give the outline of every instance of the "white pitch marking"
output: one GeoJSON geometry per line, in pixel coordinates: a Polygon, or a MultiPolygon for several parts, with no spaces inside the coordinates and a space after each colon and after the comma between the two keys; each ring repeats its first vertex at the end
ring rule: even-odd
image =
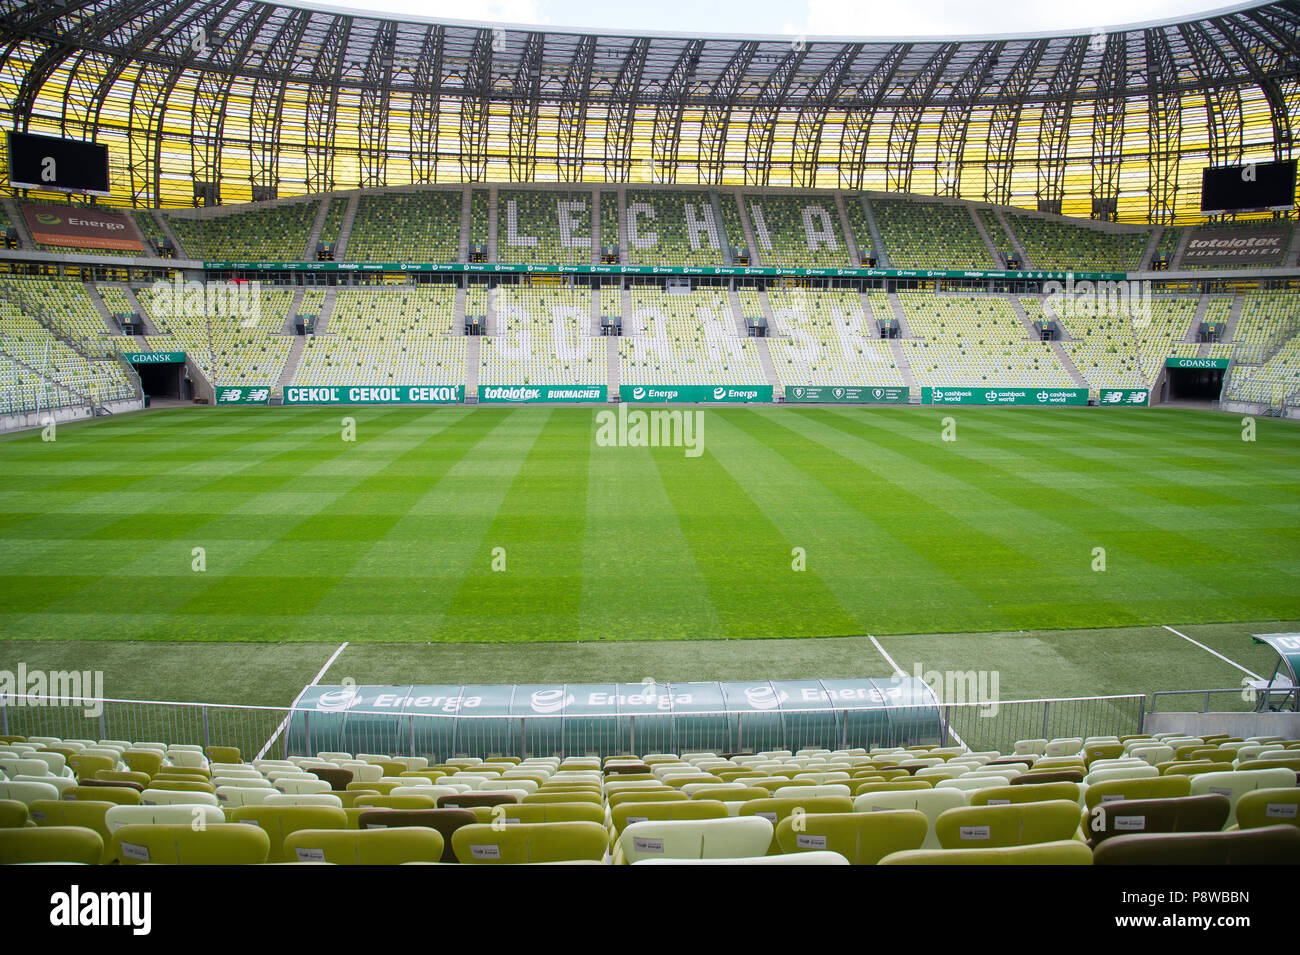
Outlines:
{"type": "Polygon", "coordinates": [[[289,712],[273,734],[267,741],[256,755],[255,759],[261,759],[279,737],[286,727],[303,694],[313,686],[317,685],[320,680],[333,664],[338,657],[350,643],[344,641],[336,650],[326,662],[310,683],[303,687],[293,702],[289,712]]]}
{"type": "Polygon", "coordinates": [[[1245,673],[1257,680],[1263,679],[1260,675],[1236,663],[1218,652],[1169,626],[1165,625],[1164,628],[1169,631],[1206,651],[1245,673]]]}
{"type": "MultiPolygon", "coordinates": [[[[908,675],[896,662],[873,635],[867,635],[875,647],[894,670],[896,676],[905,677],[908,675]]],[[[948,730],[949,734],[963,747],[969,749],[956,731],[949,725],[948,730]]]]}

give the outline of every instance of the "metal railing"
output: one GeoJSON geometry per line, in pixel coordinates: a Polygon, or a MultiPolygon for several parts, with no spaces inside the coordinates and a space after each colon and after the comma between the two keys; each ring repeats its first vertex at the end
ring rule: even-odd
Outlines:
{"type": "Polygon", "coordinates": [[[1269,712],[1279,709],[1291,710],[1295,702],[1295,688],[1279,686],[1271,688],[1240,687],[1220,689],[1157,691],[1152,694],[1151,713],[1169,713],[1173,712],[1226,713],[1269,712]],[[1178,701],[1169,698],[1189,699],[1193,704],[1199,704],[1201,709],[1189,709],[1182,707],[1162,709],[1160,705],[1162,701],[1173,703],[1178,701]]]}
{"type": "Polygon", "coordinates": [[[453,756],[608,755],[632,753],[697,751],[742,752],[785,749],[964,744],[972,750],[1010,751],[1018,739],[1119,735],[1141,732],[1147,698],[1139,695],[900,706],[854,709],[838,708],[581,715],[532,715],[402,714],[353,710],[341,712],[317,709],[19,695],[0,699],[0,735],[236,746],[246,759],[265,754],[283,757],[333,751],[420,755],[443,759],[453,756]]]}

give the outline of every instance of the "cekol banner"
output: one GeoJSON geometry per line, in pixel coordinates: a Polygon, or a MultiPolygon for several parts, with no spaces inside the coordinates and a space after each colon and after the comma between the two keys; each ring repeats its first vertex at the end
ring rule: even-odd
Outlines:
{"type": "Polygon", "coordinates": [[[463,386],[405,386],[321,386],[315,387],[293,386],[284,388],[284,404],[437,404],[458,403],[463,401],[463,386]]]}
{"type": "Polygon", "coordinates": [[[759,386],[717,386],[695,385],[659,386],[620,386],[620,400],[624,402],[685,403],[771,402],[773,389],[771,385],[759,386]]]}
{"type": "Polygon", "coordinates": [[[559,402],[605,402],[607,398],[607,385],[527,386],[507,386],[491,385],[478,387],[478,398],[481,403],[536,403],[559,402]]]}
{"type": "Polygon", "coordinates": [[[1016,388],[972,388],[922,387],[922,404],[1026,405],[1087,405],[1088,389],[1016,388]]]}
{"type": "Polygon", "coordinates": [[[906,387],[830,386],[791,386],[786,388],[786,402],[792,403],[908,403],[910,396],[910,389],[906,387]]]}
{"type": "Polygon", "coordinates": [[[111,249],[138,252],[143,250],[141,238],[135,223],[131,217],[123,213],[107,211],[94,206],[54,205],[22,203],[23,216],[35,242],[46,245],[77,248],[111,249]]]}
{"type": "Polygon", "coordinates": [[[1195,229],[1180,261],[1180,267],[1212,266],[1219,267],[1238,265],[1269,264],[1282,265],[1290,228],[1242,228],[1225,229],[1195,229]]]}

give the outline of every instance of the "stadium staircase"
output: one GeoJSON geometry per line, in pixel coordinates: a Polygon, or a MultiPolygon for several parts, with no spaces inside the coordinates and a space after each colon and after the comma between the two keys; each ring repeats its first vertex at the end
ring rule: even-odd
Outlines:
{"type": "Polygon", "coordinates": [[[879,319],[875,316],[870,303],[870,295],[862,289],[858,294],[862,310],[867,320],[867,333],[873,337],[878,338],[880,334],[880,326],[879,319]]]}
{"type": "Polygon", "coordinates": [[[1244,296],[1240,292],[1233,297],[1221,341],[1227,343],[1235,341],[1237,327],[1245,301],[1244,296]]]}
{"type": "Polygon", "coordinates": [[[761,251],[755,237],[755,233],[750,218],[748,206],[744,199],[743,193],[736,191],[728,194],[731,200],[737,203],[742,230],[749,253],[751,266],[759,266],[763,264],[761,251]]]}
{"type": "Polygon", "coordinates": [[[993,212],[1012,245],[1013,249],[1020,257],[1022,269],[1031,270],[1035,268],[1033,263],[1012,227],[1010,222],[1002,208],[995,206],[993,212]]]}
{"type": "Polygon", "coordinates": [[[486,289],[485,301],[484,328],[483,335],[492,336],[498,334],[496,323],[496,303],[497,295],[494,289],[486,289]]]}
{"type": "Polygon", "coordinates": [[[498,263],[498,245],[499,227],[498,214],[499,210],[498,189],[494,184],[488,188],[489,201],[487,248],[487,259],[489,263],[498,263]]]}
{"type": "Polygon", "coordinates": [[[340,226],[338,239],[336,244],[335,255],[336,260],[341,261],[345,260],[346,251],[351,232],[357,215],[359,203],[359,193],[353,193],[349,198],[347,208],[340,226]]]}
{"type": "Polygon", "coordinates": [[[891,268],[890,258],[869,200],[863,193],[859,198],[872,240],[877,258],[878,267],[891,268]]]}
{"type": "Polygon", "coordinates": [[[593,189],[592,194],[591,219],[591,234],[592,238],[591,259],[591,265],[595,266],[601,264],[600,253],[602,244],[601,227],[601,198],[599,189],[593,189]]]}
{"type": "Polygon", "coordinates": [[[1074,382],[1076,387],[1087,389],[1091,389],[1091,385],[1084,377],[1063,347],[1060,341],[1054,340],[1048,343],[1051,349],[1064,369],[1074,382]]]}
{"type": "Polygon", "coordinates": [[[30,250],[35,250],[36,246],[28,229],[25,220],[20,213],[17,203],[13,199],[4,198],[0,203],[3,207],[10,224],[16,229],[23,249],[30,250]]]}
{"type": "Polygon", "coordinates": [[[478,385],[481,356],[481,346],[482,338],[478,336],[468,336],[466,343],[465,398],[465,404],[478,404],[478,385]]]}
{"type": "Polygon", "coordinates": [[[734,244],[734,237],[726,234],[722,203],[719,193],[715,190],[710,190],[709,194],[711,207],[715,220],[723,234],[722,249],[722,265],[729,267],[734,266],[734,257],[731,252],[734,244]]]}
{"type": "MultiPolygon", "coordinates": [[[[748,337],[748,333],[738,293],[735,288],[731,288],[728,297],[734,321],[734,326],[738,335],[743,338],[748,337]]],[[[777,330],[769,315],[769,334],[776,334],[777,330]]],[[[766,299],[766,294],[762,293],[761,298],[766,299]]]]}
{"type": "Polygon", "coordinates": [[[281,330],[281,334],[288,335],[295,335],[295,324],[303,304],[305,291],[301,286],[295,289],[286,318],[281,330]]]}
{"type": "Polygon", "coordinates": [[[902,339],[911,337],[905,312],[899,299],[896,292],[889,292],[888,296],[890,303],[899,326],[899,338],[902,339]]]}
{"type": "Polygon", "coordinates": [[[601,311],[601,295],[599,289],[592,289],[591,294],[589,334],[593,337],[597,338],[601,337],[600,321],[602,316],[601,311]]]}
{"type": "Polygon", "coordinates": [[[768,323],[769,329],[769,334],[776,334],[779,328],[766,290],[763,289],[758,292],[757,296],[764,315],[768,323]]]}
{"type": "MultiPolygon", "coordinates": [[[[472,221],[472,189],[468,188],[462,190],[462,203],[460,217],[460,226],[457,253],[457,261],[463,263],[468,262],[468,252],[471,239],[472,221]]],[[[457,300],[461,308],[459,315],[461,321],[457,328],[463,329],[463,322],[464,314],[463,309],[464,301],[463,288],[458,293],[457,300]]]]}
{"type": "Polygon", "coordinates": [[[911,368],[906,352],[901,343],[901,339],[889,339],[888,342],[894,362],[904,382],[909,389],[909,404],[921,404],[920,390],[911,368]]]}
{"type": "Polygon", "coordinates": [[[1197,333],[1208,309],[1210,302],[1209,296],[1201,295],[1198,299],[1197,305],[1190,324],[1182,340],[1185,343],[1197,343],[1197,333]]]}
{"type": "Polygon", "coordinates": [[[963,203],[968,212],[977,232],[985,246],[991,260],[996,268],[1001,268],[1002,264],[999,252],[982,219],[977,212],[974,206],[967,203],[963,203]]]}
{"type": "Polygon", "coordinates": [[[1182,260],[1194,230],[1191,228],[1183,228],[1178,243],[1170,264],[1170,269],[1174,270],[1182,268],[1182,260]]]}
{"type": "Polygon", "coordinates": [[[115,328],[108,308],[94,283],[88,282],[84,284],[88,296],[92,304],[103,319],[106,332],[111,335],[117,334],[120,330],[115,328]]]}
{"type": "Polygon", "coordinates": [[[454,326],[453,333],[463,335],[467,316],[466,312],[467,292],[463,286],[457,288],[455,298],[453,317],[454,326]]]}
{"type": "Polygon", "coordinates": [[[628,288],[624,287],[621,292],[621,314],[626,325],[632,315],[632,299],[631,292],[628,288]]]}
{"type": "Polygon", "coordinates": [[[862,261],[855,235],[852,229],[844,201],[842,192],[836,190],[834,197],[840,224],[845,240],[851,263],[856,267],[862,261]]]}
{"type": "Polygon", "coordinates": [[[295,336],[276,385],[275,392],[282,395],[284,390],[293,380],[305,349],[306,336],[295,336]]]}
{"type": "Polygon", "coordinates": [[[621,384],[621,371],[619,345],[620,338],[611,336],[606,339],[607,343],[607,392],[611,400],[619,394],[619,388],[621,384]]]}
{"type": "Polygon", "coordinates": [[[998,296],[1007,302],[1026,330],[1027,338],[1032,341],[1039,339],[1040,333],[1039,329],[1035,328],[1032,321],[1027,314],[1018,296],[1014,294],[1006,294],[998,296]]]}
{"type": "Polygon", "coordinates": [[[1153,260],[1166,228],[1162,226],[1157,226],[1152,229],[1151,235],[1139,263],[1139,271],[1150,271],[1152,268],[1153,260]]]}
{"type": "Polygon", "coordinates": [[[328,334],[328,322],[334,308],[338,291],[336,287],[328,287],[325,292],[322,308],[314,329],[314,335],[328,334]]]}
{"type": "Polygon", "coordinates": [[[1284,257],[1284,265],[1287,267],[1295,267],[1300,264],[1300,225],[1296,225],[1292,229],[1289,249],[1284,257]]]}
{"type": "MultiPolygon", "coordinates": [[[[331,197],[327,195],[319,204],[317,214],[315,218],[303,252],[305,261],[315,261],[316,257],[315,251],[321,237],[328,215],[331,197]]],[[[295,296],[295,305],[300,302],[300,296],[295,296]]],[[[291,310],[291,314],[296,314],[296,307],[291,310]]]]}
{"type": "Polygon", "coordinates": [[[629,244],[627,226],[627,215],[626,186],[620,185],[617,189],[619,231],[618,240],[620,263],[627,264],[630,260],[629,244]]]}

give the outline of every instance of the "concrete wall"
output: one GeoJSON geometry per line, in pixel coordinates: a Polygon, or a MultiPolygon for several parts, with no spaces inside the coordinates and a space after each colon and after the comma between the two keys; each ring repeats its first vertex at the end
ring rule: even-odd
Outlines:
{"type": "Polygon", "coordinates": [[[1149,734],[1169,732],[1177,732],[1192,736],[1201,736],[1207,733],[1215,733],[1244,738],[1255,736],[1279,736],[1289,739],[1300,738],[1300,713],[1148,713],[1144,722],[1144,732],[1149,734]]]}

